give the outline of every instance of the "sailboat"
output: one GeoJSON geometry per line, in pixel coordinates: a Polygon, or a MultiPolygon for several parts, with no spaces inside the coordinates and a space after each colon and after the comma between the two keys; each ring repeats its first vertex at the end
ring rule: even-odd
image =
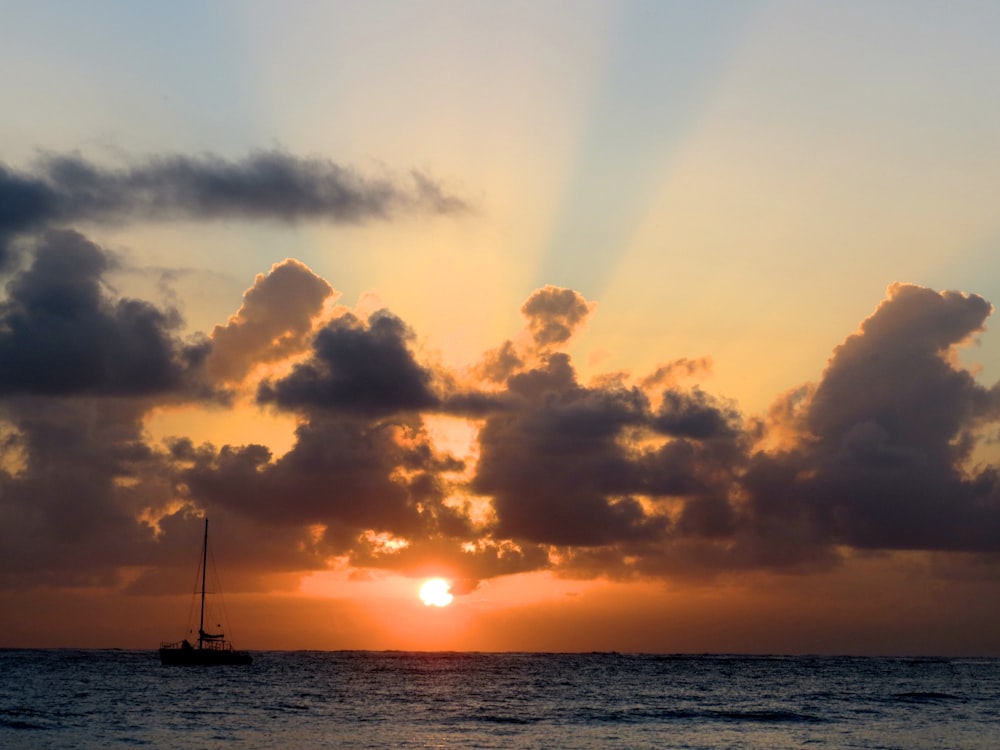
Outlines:
{"type": "Polygon", "coordinates": [[[252,665],[252,657],[248,652],[235,650],[230,642],[226,640],[223,633],[209,633],[204,630],[206,576],[208,541],[208,518],[205,522],[201,574],[201,607],[197,643],[193,644],[186,639],[175,642],[162,642],[159,649],[160,662],[165,665],[252,665]]]}

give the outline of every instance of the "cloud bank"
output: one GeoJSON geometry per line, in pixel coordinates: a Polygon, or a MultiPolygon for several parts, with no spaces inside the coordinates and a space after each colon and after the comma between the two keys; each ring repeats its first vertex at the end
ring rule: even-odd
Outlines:
{"type": "Polygon", "coordinates": [[[230,318],[202,336],[181,338],[181,312],[115,294],[105,279],[115,257],[65,222],[234,217],[352,221],[384,216],[402,205],[446,213],[466,209],[422,177],[408,193],[391,184],[365,181],[331,164],[263,153],[241,162],[181,158],[156,160],[125,170],[106,170],[73,158],[47,159],[33,175],[0,170],[0,230],[17,239],[24,257],[4,267],[0,320],[0,586],[113,585],[148,591],[173,589],[161,571],[187,559],[201,513],[225,521],[248,586],[276,571],[302,573],[338,565],[409,572],[448,569],[468,592],[482,579],[539,569],[577,577],[681,579],[757,570],[793,572],[835,567],[845,554],[909,550],[995,561],[1000,553],[1000,487],[988,443],[1000,415],[1000,386],[980,384],[956,354],[984,329],[993,306],[976,295],[897,284],[832,354],[820,379],[779,396],[765,415],[743,415],[736,403],[699,383],[712,362],[665,357],[650,373],[616,373],[583,383],[566,348],[597,308],[575,290],[544,286],[523,302],[524,329],[457,373],[421,358],[412,327],[388,309],[365,314],[341,305],[332,285],[292,258],[257,276],[230,318]],[[295,416],[294,444],[280,456],[265,444],[212,445],[184,433],[153,443],[143,425],[154,408],[181,404],[271,411],[295,416]],[[434,430],[448,422],[473,428],[475,451],[459,455],[442,448],[434,430]]]}

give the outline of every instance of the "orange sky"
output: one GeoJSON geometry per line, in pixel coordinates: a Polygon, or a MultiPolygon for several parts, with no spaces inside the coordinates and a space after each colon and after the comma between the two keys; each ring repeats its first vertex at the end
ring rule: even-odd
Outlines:
{"type": "MultiPolygon", "coordinates": [[[[542,574],[489,585],[487,593],[458,600],[445,609],[424,606],[417,598],[417,581],[400,581],[392,593],[356,591],[352,596],[230,595],[225,598],[231,634],[239,646],[254,649],[367,649],[511,651],[604,651],[670,653],[801,653],[935,655],[945,651],[957,655],[997,654],[996,620],[999,613],[990,581],[943,585],[919,585],[926,577],[887,570],[884,561],[837,575],[791,579],[761,576],[731,584],[679,589],[653,583],[612,585],[606,582],[555,583],[542,574]]],[[[184,627],[163,627],[183,619],[191,606],[188,597],[144,597],[82,590],[3,594],[6,646],[40,647],[51,646],[148,648],[164,638],[181,638],[184,627]]]]}

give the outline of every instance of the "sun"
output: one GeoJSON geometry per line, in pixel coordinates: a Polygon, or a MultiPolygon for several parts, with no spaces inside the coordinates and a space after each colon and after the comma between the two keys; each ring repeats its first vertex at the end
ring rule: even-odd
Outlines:
{"type": "Polygon", "coordinates": [[[424,604],[428,606],[444,607],[449,605],[452,601],[454,597],[450,592],[450,583],[446,580],[442,578],[433,578],[424,582],[420,589],[419,595],[424,604]]]}

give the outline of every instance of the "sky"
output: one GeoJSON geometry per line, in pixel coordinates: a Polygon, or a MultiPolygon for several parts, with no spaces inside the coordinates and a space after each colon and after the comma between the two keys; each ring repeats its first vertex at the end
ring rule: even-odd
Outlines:
{"type": "Polygon", "coordinates": [[[0,2],[0,573],[0,646],[151,648],[184,635],[207,516],[228,634],[240,648],[1000,655],[1000,347],[992,317],[1000,292],[1000,97],[999,5],[987,2],[446,2],[0,2]],[[429,577],[446,578],[455,597],[449,607],[424,606],[417,591],[429,577]]]}

